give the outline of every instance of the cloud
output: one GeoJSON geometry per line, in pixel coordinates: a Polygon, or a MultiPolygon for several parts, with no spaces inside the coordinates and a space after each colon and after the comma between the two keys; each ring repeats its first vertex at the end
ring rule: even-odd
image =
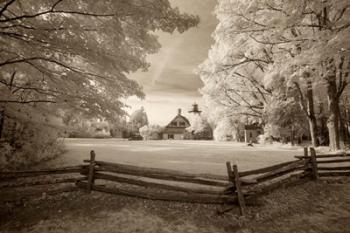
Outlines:
{"type": "Polygon", "coordinates": [[[183,41],[184,39],[183,37],[179,37],[175,39],[175,41],[169,46],[168,44],[168,48],[169,48],[164,54],[157,64],[157,66],[155,66],[152,83],[153,84],[158,81],[161,77],[163,73],[163,71],[167,69],[167,67],[171,60],[173,54],[179,47],[183,41]]]}
{"type": "Polygon", "coordinates": [[[173,118],[177,111],[177,108],[190,108],[193,102],[200,102],[200,94],[198,90],[202,85],[200,78],[194,72],[198,65],[206,59],[210,47],[213,42],[211,36],[217,24],[217,20],[212,13],[217,2],[216,0],[171,0],[172,5],[179,8],[182,12],[199,15],[201,19],[201,23],[195,28],[193,28],[181,34],[177,32],[171,34],[160,32],[156,32],[162,47],[158,53],[148,57],[151,66],[148,72],[137,72],[128,76],[139,82],[143,87],[146,95],[146,99],[142,101],[135,98],[130,98],[125,102],[132,107],[127,111],[132,111],[143,105],[148,111],[150,121],[154,123],[164,123],[165,119],[173,118]]]}

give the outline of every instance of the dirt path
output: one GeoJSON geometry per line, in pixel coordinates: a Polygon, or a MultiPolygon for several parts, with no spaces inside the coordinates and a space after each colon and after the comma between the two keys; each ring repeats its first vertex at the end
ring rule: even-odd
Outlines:
{"type": "Polygon", "coordinates": [[[94,233],[101,232],[113,233],[146,232],[164,232],[171,233],[176,232],[193,233],[198,232],[202,233],[211,232],[215,233],[228,232],[251,233],[278,233],[283,232],[290,233],[294,232],[303,233],[319,232],[326,233],[350,233],[350,179],[339,179],[314,182],[310,181],[304,184],[275,191],[259,199],[261,206],[248,208],[248,215],[242,218],[238,216],[238,208],[222,216],[216,213],[217,206],[210,205],[190,204],[156,201],[148,201],[140,199],[97,193],[88,194],[83,192],[78,192],[47,197],[43,200],[39,199],[27,201],[23,206],[15,206],[11,209],[2,207],[0,211],[0,232],[27,232],[34,233],[45,232],[49,233],[80,232],[94,233]]]}

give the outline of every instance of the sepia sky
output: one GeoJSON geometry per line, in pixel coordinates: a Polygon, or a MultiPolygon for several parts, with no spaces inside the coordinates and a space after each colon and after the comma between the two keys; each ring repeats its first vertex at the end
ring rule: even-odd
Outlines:
{"type": "Polygon", "coordinates": [[[169,34],[161,32],[157,32],[162,47],[157,54],[149,56],[148,61],[152,64],[148,72],[138,72],[130,75],[129,77],[138,81],[142,85],[147,98],[142,101],[134,97],[128,99],[126,102],[131,108],[126,110],[130,113],[143,106],[147,113],[150,123],[156,124],[165,125],[177,114],[177,109],[181,107],[185,116],[194,102],[201,103],[201,97],[198,90],[202,85],[200,78],[194,72],[198,65],[203,62],[206,58],[210,47],[213,42],[211,36],[216,26],[217,21],[213,13],[216,4],[216,0],[170,0],[172,5],[179,8],[182,12],[199,15],[201,20],[200,24],[196,28],[192,28],[182,34],[176,32],[169,34]]]}

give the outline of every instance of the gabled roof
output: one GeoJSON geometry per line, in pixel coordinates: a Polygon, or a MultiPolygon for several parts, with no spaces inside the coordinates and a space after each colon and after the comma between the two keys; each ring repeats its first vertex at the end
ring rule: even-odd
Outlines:
{"type": "Polygon", "coordinates": [[[177,116],[173,118],[174,119],[170,121],[170,123],[165,127],[168,128],[168,127],[175,128],[188,128],[186,127],[190,126],[190,124],[189,120],[185,117],[181,115],[177,115],[177,116]],[[175,121],[176,119],[180,119],[179,118],[186,122],[188,125],[189,126],[183,127],[177,127],[171,126],[171,123],[175,121]]]}

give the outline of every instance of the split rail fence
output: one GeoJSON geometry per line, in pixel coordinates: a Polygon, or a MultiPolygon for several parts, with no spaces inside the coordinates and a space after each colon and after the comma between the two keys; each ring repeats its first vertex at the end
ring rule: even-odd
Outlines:
{"type": "Polygon", "coordinates": [[[55,169],[37,170],[13,172],[0,172],[0,190],[18,188],[16,195],[0,195],[1,200],[6,202],[23,197],[74,191],[81,189],[89,191],[96,191],[113,194],[130,196],[154,200],[159,200],[198,203],[217,204],[239,204],[241,215],[245,214],[246,204],[257,196],[271,191],[277,188],[305,181],[307,178],[316,179],[329,176],[350,176],[350,154],[328,154],[316,155],[314,148],[304,148],[304,156],[295,156],[296,160],[248,171],[239,171],[237,164],[226,163],[227,176],[208,174],[192,174],[173,170],[141,167],[107,162],[96,160],[95,152],[91,151],[89,160],[84,160],[85,165],[55,169]],[[22,187],[32,187],[37,186],[36,190],[28,192],[22,187]]]}

